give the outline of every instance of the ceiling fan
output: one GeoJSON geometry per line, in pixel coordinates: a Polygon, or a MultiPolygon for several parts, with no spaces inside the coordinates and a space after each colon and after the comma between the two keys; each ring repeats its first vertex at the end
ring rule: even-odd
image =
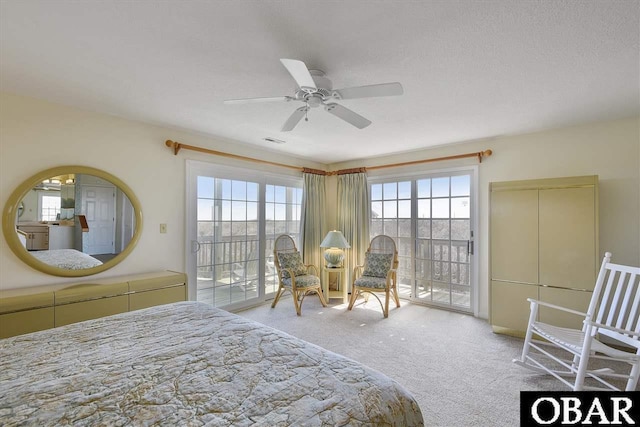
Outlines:
{"type": "Polygon", "coordinates": [[[391,96],[403,95],[402,85],[398,82],[352,87],[334,90],[331,82],[321,70],[309,70],[303,61],[291,59],[279,59],[294,79],[298,86],[293,96],[266,97],[258,98],[232,99],[223,101],[227,104],[235,104],[280,101],[299,101],[305,104],[301,107],[297,108],[284,124],[281,131],[285,132],[293,130],[303,116],[308,122],[307,114],[310,109],[323,105],[326,111],[360,129],[364,128],[371,124],[369,120],[349,109],[337,103],[331,101],[336,100],[353,99],[370,97],[391,96]]]}

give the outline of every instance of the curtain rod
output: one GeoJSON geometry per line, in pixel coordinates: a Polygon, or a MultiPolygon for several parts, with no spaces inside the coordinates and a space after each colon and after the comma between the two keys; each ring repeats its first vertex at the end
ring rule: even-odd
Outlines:
{"type": "Polygon", "coordinates": [[[265,164],[268,164],[283,167],[296,170],[303,172],[305,168],[288,165],[281,163],[274,162],[228,153],[209,149],[175,142],[171,140],[167,140],[165,143],[166,146],[173,149],[175,156],[181,149],[185,149],[200,152],[215,155],[249,161],[265,164]]]}
{"type": "Polygon", "coordinates": [[[166,146],[173,149],[175,156],[181,149],[185,149],[215,155],[248,161],[288,168],[302,172],[328,176],[355,173],[362,173],[371,170],[404,166],[433,162],[466,158],[476,157],[481,164],[483,157],[487,157],[493,155],[490,149],[483,151],[442,157],[390,164],[366,167],[355,168],[332,171],[321,171],[323,170],[295,166],[244,156],[204,148],[180,143],[168,139],[165,143],[166,146]]]}

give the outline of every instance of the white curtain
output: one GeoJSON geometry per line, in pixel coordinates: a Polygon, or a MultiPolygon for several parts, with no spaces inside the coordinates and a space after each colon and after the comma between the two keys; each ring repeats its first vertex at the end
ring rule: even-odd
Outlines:
{"type": "Polygon", "coordinates": [[[352,285],[354,267],[363,263],[366,250],[369,244],[369,220],[370,206],[366,173],[353,173],[338,176],[337,194],[338,200],[338,229],[342,232],[352,248],[345,250],[345,264],[347,276],[347,284],[352,285]]]}
{"type": "Polygon", "coordinates": [[[303,193],[301,219],[301,228],[300,232],[301,236],[300,248],[305,264],[314,264],[318,269],[320,275],[323,262],[322,250],[320,245],[327,231],[325,216],[326,199],[325,182],[325,176],[311,173],[303,173],[304,184],[303,193]]]}

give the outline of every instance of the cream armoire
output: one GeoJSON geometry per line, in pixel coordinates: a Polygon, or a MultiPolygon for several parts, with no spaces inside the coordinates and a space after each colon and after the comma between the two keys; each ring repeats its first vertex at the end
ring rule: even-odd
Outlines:
{"type": "MultiPolygon", "coordinates": [[[[599,267],[598,230],[598,176],[593,176],[574,177],[490,183],[490,322],[495,332],[517,335],[523,335],[526,329],[529,315],[529,304],[527,297],[586,312],[589,303],[599,267]]],[[[576,316],[541,307],[538,320],[561,326],[581,328],[581,319],[576,316]]]]}

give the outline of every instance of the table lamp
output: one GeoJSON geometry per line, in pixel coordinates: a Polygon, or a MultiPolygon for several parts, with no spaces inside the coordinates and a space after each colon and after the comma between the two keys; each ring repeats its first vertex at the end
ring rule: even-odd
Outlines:
{"type": "Polygon", "coordinates": [[[344,257],[344,253],[343,248],[350,248],[349,244],[346,240],[341,231],[333,230],[328,233],[320,245],[323,248],[327,248],[324,253],[324,257],[327,263],[327,268],[333,268],[340,267],[344,257]]]}

